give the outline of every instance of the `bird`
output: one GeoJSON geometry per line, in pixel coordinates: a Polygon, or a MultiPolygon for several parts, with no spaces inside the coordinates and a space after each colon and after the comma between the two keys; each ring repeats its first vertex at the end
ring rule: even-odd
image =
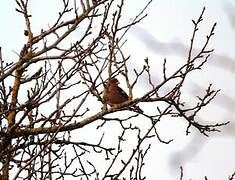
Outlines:
{"type": "MultiPolygon", "coordinates": [[[[123,103],[127,101],[128,101],[129,97],[125,91],[120,87],[118,86],[119,82],[116,78],[110,78],[105,86],[105,91],[104,89],[105,95],[105,100],[107,103],[108,104],[112,106],[115,105],[123,103]]],[[[136,111],[140,113],[143,113],[143,109],[142,111],[138,106],[134,105],[132,110],[136,111]]]]}

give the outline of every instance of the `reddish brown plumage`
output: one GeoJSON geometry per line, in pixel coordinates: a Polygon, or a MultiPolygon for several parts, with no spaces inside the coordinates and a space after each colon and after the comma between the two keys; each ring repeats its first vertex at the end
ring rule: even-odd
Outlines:
{"type": "Polygon", "coordinates": [[[117,104],[123,103],[124,102],[128,100],[128,96],[118,85],[119,83],[117,79],[115,78],[111,78],[108,82],[106,86],[106,97],[107,103],[112,105],[117,104]]]}
{"type": "MultiPolygon", "coordinates": [[[[123,89],[118,86],[119,83],[117,79],[115,78],[111,78],[108,82],[106,86],[105,93],[105,99],[107,103],[107,104],[112,105],[120,104],[125,102],[128,101],[129,97],[128,96],[123,89]]],[[[131,109],[140,113],[144,113],[143,112],[138,106],[134,105],[131,109]]]]}

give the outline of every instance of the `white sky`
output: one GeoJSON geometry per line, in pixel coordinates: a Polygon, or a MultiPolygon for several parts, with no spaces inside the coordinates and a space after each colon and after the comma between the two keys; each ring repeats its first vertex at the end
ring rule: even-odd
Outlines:
{"type": "MultiPolygon", "coordinates": [[[[231,16],[231,12],[229,8],[235,7],[235,1],[223,0],[154,0],[148,9],[148,17],[129,32],[128,37],[128,45],[127,49],[133,59],[137,59],[136,64],[141,63],[145,57],[149,57],[149,59],[154,66],[159,66],[164,58],[167,58],[170,67],[174,69],[175,64],[186,59],[187,48],[189,44],[192,32],[193,26],[191,19],[197,19],[204,5],[206,9],[197,40],[196,48],[200,48],[201,43],[205,41],[205,37],[209,31],[214,22],[217,22],[216,34],[210,44],[212,48],[216,48],[211,60],[205,70],[194,76],[193,83],[205,89],[209,82],[213,83],[215,87],[221,89],[221,93],[212,105],[208,106],[201,119],[213,122],[218,121],[220,122],[230,120],[232,124],[222,129],[222,133],[217,133],[210,138],[204,137],[195,130],[189,136],[185,137],[185,124],[178,120],[167,120],[159,125],[159,134],[165,138],[174,138],[174,142],[169,145],[162,144],[158,142],[154,143],[151,152],[148,157],[154,163],[146,164],[146,169],[149,165],[148,173],[151,174],[151,180],[159,179],[168,180],[172,180],[179,179],[179,166],[183,164],[185,179],[199,180],[207,176],[209,180],[220,180],[228,178],[234,171],[235,133],[234,123],[235,115],[234,111],[235,105],[234,84],[235,76],[234,56],[235,28],[231,26],[230,21],[235,18],[231,16]],[[180,47],[171,48],[172,43],[177,43],[180,47]],[[183,49],[181,53],[180,48],[183,49]]],[[[4,59],[14,59],[18,56],[12,51],[18,52],[24,43],[25,38],[23,34],[24,26],[23,18],[14,10],[16,6],[15,1],[0,1],[0,19],[1,25],[0,42],[3,52],[4,59]]],[[[55,0],[47,0],[35,1],[31,0],[32,9],[32,13],[35,20],[33,27],[35,31],[40,31],[41,26],[45,27],[52,21],[58,10],[54,4],[55,0]],[[43,9],[41,4],[44,4],[43,9]]],[[[133,18],[145,4],[147,0],[128,0],[126,12],[127,19],[133,18]]],[[[197,86],[193,86],[189,82],[187,95],[191,98],[198,91],[197,86]]],[[[156,72],[156,82],[159,74],[161,73],[156,72]]]]}

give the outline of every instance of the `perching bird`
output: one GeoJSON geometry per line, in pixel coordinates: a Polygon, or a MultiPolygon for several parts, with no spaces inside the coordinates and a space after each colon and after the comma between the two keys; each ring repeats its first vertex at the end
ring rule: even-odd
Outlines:
{"type": "MultiPolygon", "coordinates": [[[[123,89],[118,86],[119,82],[116,78],[111,78],[110,80],[109,78],[107,85],[105,87],[105,99],[107,103],[107,104],[112,105],[120,104],[123,103],[128,100],[128,96],[123,89]]],[[[138,106],[134,106],[134,110],[140,113],[144,113],[143,112],[138,106]]]]}

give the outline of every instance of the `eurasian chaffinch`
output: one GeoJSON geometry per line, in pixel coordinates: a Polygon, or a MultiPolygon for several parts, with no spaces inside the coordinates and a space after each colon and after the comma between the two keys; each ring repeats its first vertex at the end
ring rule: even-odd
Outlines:
{"type": "MultiPolygon", "coordinates": [[[[105,87],[105,99],[107,103],[108,104],[112,106],[113,105],[119,104],[123,103],[128,100],[129,97],[128,96],[124,90],[118,86],[119,82],[116,78],[111,78],[110,80],[109,78],[107,85],[105,87]]],[[[139,107],[135,105],[133,109],[134,110],[140,113],[144,113],[143,112],[139,107]]]]}

